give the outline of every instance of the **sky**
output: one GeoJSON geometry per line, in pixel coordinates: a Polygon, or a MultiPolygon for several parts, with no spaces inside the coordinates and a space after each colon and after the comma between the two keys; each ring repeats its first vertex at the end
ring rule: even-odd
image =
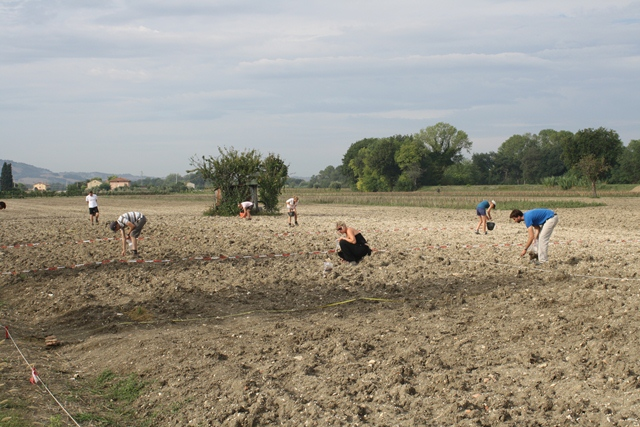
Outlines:
{"type": "Polygon", "coordinates": [[[414,134],[441,121],[467,133],[472,144],[471,154],[495,151],[508,137],[550,129],[572,131],[603,127],[617,131],[624,144],[640,137],[640,0],[599,0],[437,0],[305,0],[0,0],[0,157],[60,172],[98,172],[163,177],[192,169],[191,158],[219,155],[219,147],[278,154],[289,166],[290,176],[309,177],[331,165],[338,166],[350,145],[364,138],[414,134]]]}

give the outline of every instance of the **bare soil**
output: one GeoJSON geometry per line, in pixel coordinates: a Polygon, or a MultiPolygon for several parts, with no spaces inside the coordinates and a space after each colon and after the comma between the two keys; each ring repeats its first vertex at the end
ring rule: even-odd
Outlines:
{"type": "MultiPolygon", "coordinates": [[[[133,425],[170,426],[335,426],[358,425],[385,426],[640,426],[640,233],[640,198],[602,198],[607,207],[558,210],[560,220],[553,235],[549,263],[538,268],[519,256],[526,238],[525,225],[509,223],[507,211],[495,211],[496,229],[485,235],[474,235],[475,212],[435,209],[316,205],[299,204],[299,227],[287,227],[287,216],[256,216],[252,219],[204,217],[206,198],[99,198],[101,225],[91,225],[84,199],[12,199],[0,216],[0,324],[8,326],[14,340],[45,383],[71,414],[99,412],[86,390],[104,370],[137,375],[146,383],[141,395],[134,403],[133,425]],[[130,262],[120,256],[120,244],[104,225],[129,209],[141,211],[149,218],[140,243],[141,260],[130,262]],[[335,252],[337,219],[361,230],[375,252],[356,266],[341,263],[335,252]],[[45,338],[54,335],[60,346],[45,347],[45,338]],[[327,258],[334,267],[325,272],[327,258]]],[[[19,398],[27,404],[35,425],[43,425],[62,410],[42,388],[29,384],[30,370],[10,340],[0,341],[0,401],[19,398]]],[[[81,425],[100,425],[96,420],[81,425]]]]}

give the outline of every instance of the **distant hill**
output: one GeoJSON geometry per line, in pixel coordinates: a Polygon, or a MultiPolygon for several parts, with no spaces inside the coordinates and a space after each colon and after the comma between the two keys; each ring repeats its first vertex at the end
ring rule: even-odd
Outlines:
{"type": "MultiPolygon", "coordinates": [[[[95,172],[53,172],[47,169],[41,168],[31,165],[10,160],[6,160],[0,159],[0,165],[6,163],[11,164],[14,183],[21,183],[30,186],[39,182],[50,184],[58,183],[67,185],[76,182],[83,181],[98,177],[104,180],[116,174],[111,173],[95,172]]],[[[117,176],[134,181],[141,179],[145,177],[131,175],[130,173],[117,176]]]]}

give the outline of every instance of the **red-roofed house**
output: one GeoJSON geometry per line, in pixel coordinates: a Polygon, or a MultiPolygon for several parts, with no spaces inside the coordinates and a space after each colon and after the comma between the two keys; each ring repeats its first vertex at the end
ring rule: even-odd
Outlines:
{"type": "Polygon", "coordinates": [[[115,178],[110,180],[109,179],[110,189],[113,190],[122,187],[130,187],[130,185],[131,181],[125,178],[115,178]]]}

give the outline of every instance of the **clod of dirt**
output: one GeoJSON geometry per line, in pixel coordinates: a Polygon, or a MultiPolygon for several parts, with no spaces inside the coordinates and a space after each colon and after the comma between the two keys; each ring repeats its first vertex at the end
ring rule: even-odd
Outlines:
{"type": "Polygon", "coordinates": [[[58,346],[62,344],[61,343],[57,338],[56,336],[52,335],[50,336],[45,337],[45,346],[50,347],[58,346]]]}
{"type": "Polygon", "coordinates": [[[580,259],[576,257],[570,257],[566,262],[566,264],[574,266],[578,264],[580,261],[580,259]]]}

